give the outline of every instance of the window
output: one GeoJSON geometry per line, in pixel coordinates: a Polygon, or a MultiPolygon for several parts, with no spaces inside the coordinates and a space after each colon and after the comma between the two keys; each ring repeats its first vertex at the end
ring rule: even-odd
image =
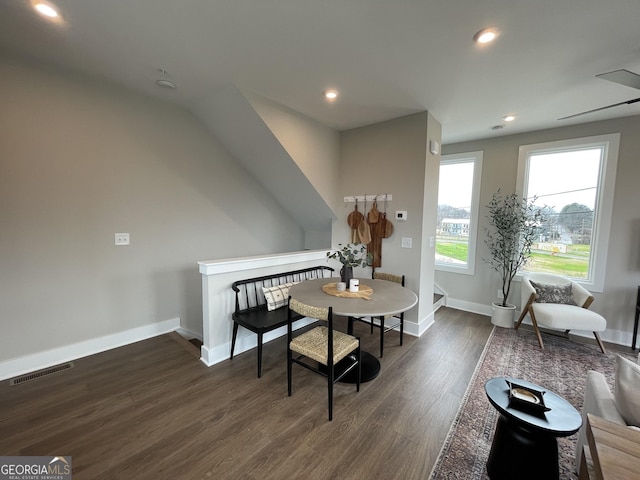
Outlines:
{"type": "Polygon", "coordinates": [[[478,216],[479,195],[483,153],[479,151],[460,154],[444,155],[441,160],[439,178],[437,225],[436,236],[436,255],[435,266],[437,270],[468,274],[474,274],[478,216]]]}
{"type": "Polygon", "coordinates": [[[594,291],[602,292],[610,230],[619,139],[619,134],[585,138],[519,147],[518,188],[527,199],[537,198],[536,205],[545,207],[547,220],[541,229],[539,240],[532,248],[532,257],[523,270],[554,273],[572,278],[594,291]]]}

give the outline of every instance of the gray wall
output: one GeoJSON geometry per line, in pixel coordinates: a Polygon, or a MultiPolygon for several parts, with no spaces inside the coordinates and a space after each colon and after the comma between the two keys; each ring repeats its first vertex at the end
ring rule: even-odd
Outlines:
{"type": "Polygon", "coordinates": [[[335,211],[342,205],[339,201],[339,187],[336,181],[340,172],[340,132],[325,126],[316,121],[252,92],[243,91],[243,93],[288,153],[325,201],[335,211]]]}
{"type": "MultiPolygon", "coordinates": [[[[408,321],[418,323],[430,319],[433,308],[433,249],[423,242],[423,238],[435,233],[435,216],[437,201],[437,177],[439,157],[426,153],[429,135],[438,136],[434,140],[440,141],[440,126],[427,112],[423,112],[382,123],[342,132],[340,183],[340,199],[345,196],[388,193],[392,194],[392,200],[387,207],[387,216],[395,227],[391,237],[382,240],[382,265],[378,270],[406,275],[407,287],[420,294],[420,307],[412,309],[406,316],[408,321]],[[408,212],[408,221],[396,222],[395,210],[404,210],[408,212]],[[412,238],[412,249],[401,248],[401,237],[412,238]],[[436,188],[430,189],[424,187],[433,183],[436,188]],[[432,212],[427,211],[429,204],[432,212]],[[425,217],[429,220],[424,224],[425,217]],[[426,268],[421,270],[423,264],[426,268]]],[[[333,230],[333,245],[348,243],[350,229],[345,220],[354,207],[353,203],[343,203],[338,212],[338,218],[333,230]]],[[[378,202],[378,210],[384,211],[384,202],[378,202]]],[[[360,211],[364,211],[364,205],[360,204],[360,211]]],[[[371,275],[368,270],[362,275],[371,275]]]]}
{"type": "MultiPolygon", "coordinates": [[[[228,85],[194,105],[191,109],[233,156],[271,195],[283,210],[287,212],[305,232],[305,248],[327,248],[331,241],[331,225],[335,217],[333,210],[311,180],[316,172],[310,170],[309,165],[326,163],[337,166],[339,137],[337,133],[285,108],[253,94],[253,104],[246,94],[233,85],[228,85]]],[[[333,173],[333,169],[327,168],[326,172],[333,173]]]]}
{"type": "MultiPolygon", "coordinates": [[[[640,283],[640,135],[640,116],[612,120],[457,144],[443,146],[443,153],[448,154],[479,150],[484,151],[481,194],[478,250],[476,258],[476,274],[472,276],[436,271],[436,282],[446,290],[450,297],[479,305],[488,306],[495,299],[499,281],[498,276],[481,260],[488,255],[483,239],[483,229],[487,224],[485,207],[494,192],[501,188],[503,192],[515,191],[519,146],[575,138],[612,133],[621,133],[615,189],[613,214],[610,239],[607,256],[607,266],[604,293],[594,293],[595,301],[591,308],[605,316],[608,322],[608,330],[602,336],[613,341],[630,342],[637,288],[640,283]]],[[[519,283],[515,283],[510,300],[519,306],[520,296],[519,283]]]]}
{"type": "MultiPolygon", "coordinates": [[[[245,96],[286,151],[333,213],[333,218],[327,218],[326,225],[317,225],[313,228],[303,225],[305,229],[305,249],[317,249],[331,247],[331,226],[339,205],[338,182],[340,167],[340,133],[323,125],[316,121],[252,92],[242,91],[245,96]]],[[[301,198],[296,198],[296,202],[306,201],[315,202],[317,197],[309,196],[301,198]]],[[[283,185],[283,191],[291,191],[291,186],[283,185]]]]}
{"type": "Polygon", "coordinates": [[[0,61],[0,312],[0,361],[179,317],[184,328],[200,333],[202,317],[201,285],[196,261],[210,259],[303,250],[305,233],[237,163],[190,112],[101,83],[5,58],[0,61]],[[114,247],[114,232],[130,232],[131,246],[114,247]]]}

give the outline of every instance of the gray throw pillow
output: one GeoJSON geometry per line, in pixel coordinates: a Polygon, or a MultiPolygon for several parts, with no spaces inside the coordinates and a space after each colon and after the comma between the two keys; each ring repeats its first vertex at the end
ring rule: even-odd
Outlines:
{"type": "Polygon", "coordinates": [[[640,426],[640,365],[637,364],[619,355],[618,354],[616,366],[614,398],[618,410],[628,425],[640,426]]]}
{"type": "Polygon", "coordinates": [[[536,296],[535,301],[539,303],[550,303],[561,304],[576,305],[576,304],[572,297],[572,283],[562,284],[547,284],[537,283],[530,280],[531,285],[533,286],[536,292],[536,296]]]}

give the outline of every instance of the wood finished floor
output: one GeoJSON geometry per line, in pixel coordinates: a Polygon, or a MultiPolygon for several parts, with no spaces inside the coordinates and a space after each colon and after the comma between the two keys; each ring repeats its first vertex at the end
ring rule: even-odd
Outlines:
{"type": "MultiPolygon", "coordinates": [[[[285,341],[281,338],[264,346],[263,378],[255,377],[255,350],[247,352],[208,369],[180,343],[165,335],[75,361],[75,368],[10,388],[8,381],[0,382],[0,455],[72,455],[74,480],[93,479],[241,479],[246,480],[427,479],[492,328],[489,318],[443,307],[436,314],[436,322],[420,339],[406,335],[403,347],[398,346],[398,333],[387,334],[381,372],[377,379],[363,384],[358,394],[352,385],[337,384],[334,393],[334,421],[327,421],[326,381],[321,377],[294,365],[293,396],[288,398],[286,383],[285,341]]],[[[356,322],[355,332],[363,340],[363,348],[373,353],[378,352],[378,330],[371,335],[366,325],[356,322]]],[[[337,327],[346,331],[346,322],[342,318],[337,327]]]]}

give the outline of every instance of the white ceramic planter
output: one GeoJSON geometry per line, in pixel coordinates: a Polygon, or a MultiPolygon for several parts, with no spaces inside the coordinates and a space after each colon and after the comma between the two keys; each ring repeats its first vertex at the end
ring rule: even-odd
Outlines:
{"type": "Polygon", "coordinates": [[[514,328],[514,324],[515,312],[516,308],[515,305],[506,304],[508,305],[506,307],[494,302],[492,304],[492,314],[491,321],[494,325],[505,328],[514,328]]]}

